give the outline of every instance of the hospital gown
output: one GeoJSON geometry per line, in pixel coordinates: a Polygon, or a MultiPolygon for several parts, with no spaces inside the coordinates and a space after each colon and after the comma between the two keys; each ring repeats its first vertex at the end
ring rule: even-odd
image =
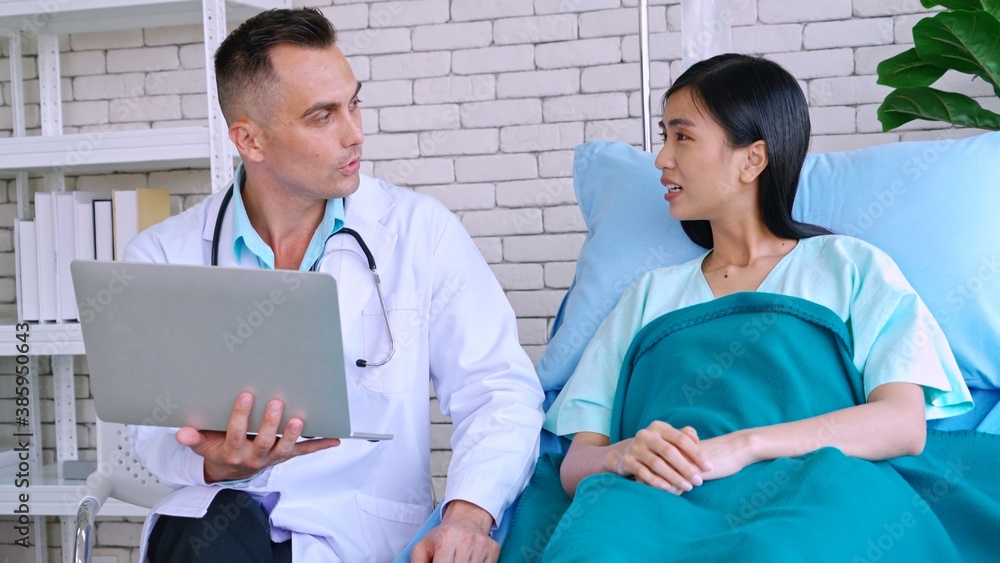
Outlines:
{"type": "MultiPolygon", "coordinates": [[[[865,397],[883,383],[912,382],[923,386],[928,420],[961,414],[972,408],[972,398],[939,325],[892,260],[886,254],[866,242],[847,236],[828,235],[802,239],[772,270],[756,291],[799,297],[824,306],[839,316],[847,325],[853,345],[853,362],[863,377],[865,397]]],[[[548,412],[544,428],[558,435],[571,436],[578,432],[593,432],[608,436],[611,422],[612,406],[621,366],[632,340],[642,327],[670,311],[710,301],[715,298],[700,268],[707,253],[687,263],[651,271],[632,284],[599,329],[585,351],[575,371],[548,412]]],[[[766,327],[747,325],[742,336],[762,335],[766,327]]],[[[720,354],[724,356],[728,343],[720,340],[720,354]]]]}

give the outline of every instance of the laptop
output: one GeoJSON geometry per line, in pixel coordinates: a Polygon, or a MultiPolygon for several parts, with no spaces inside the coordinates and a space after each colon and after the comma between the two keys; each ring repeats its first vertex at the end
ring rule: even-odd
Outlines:
{"type": "Polygon", "coordinates": [[[268,401],[279,398],[285,404],[279,433],[293,416],[303,420],[302,436],[364,439],[374,441],[391,439],[393,435],[355,431],[351,424],[336,284],[334,277],[322,273],[199,266],[75,260],[71,268],[97,416],[104,421],[128,424],[171,427],[191,426],[203,430],[226,430],[235,400],[243,390],[255,395],[248,430],[253,433],[260,427],[268,401]]]}

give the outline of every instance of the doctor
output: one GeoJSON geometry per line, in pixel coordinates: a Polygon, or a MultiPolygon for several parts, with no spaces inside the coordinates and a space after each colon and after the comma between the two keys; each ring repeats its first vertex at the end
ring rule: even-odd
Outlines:
{"type": "Polygon", "coordinates": [[[243,162],[225,206],[226,191],[214,194],[194,207],[140,234],[126,249],[126,260],[254,268],[315,269],[337,277],[353,422],[368,431],[395,435],[386,442],[320,440],[298,441],[302,422],[293,418],[283,430],[276,427],[283,405],[273,400],[261,428],[246,428],[251,401],[269,399],[245,394],[235,400],[227,433],[142,427],[132,430],[136,453],[160,480],[177,489],[160,502],[144,528],[143,551],[149,561],[387,561],[398,555],[432,511],[428,378],[434,382],[443,412],[452,417],[455,427],[442,522],[413,549],[414,561],[495,561],[500,548],[488,535],[529,478],[537,455],[543,395],[531,364],[517,341],[515,316],[487,265],[455,216],[435,200],[359,174],[363,138],[358,96],[361,87],[336,43],[336,31],[316,9],[267,11],[245,22],[222,43],[215,58],[220,103],[243,162]],[[360,242],[368,248],[381,276],[381,297],[360,242]],[[344,229],[354,230],[359,237],[334,235],[344,229]],[[369,361],[367,368],[355,364],[357,357],[369,361]]]}

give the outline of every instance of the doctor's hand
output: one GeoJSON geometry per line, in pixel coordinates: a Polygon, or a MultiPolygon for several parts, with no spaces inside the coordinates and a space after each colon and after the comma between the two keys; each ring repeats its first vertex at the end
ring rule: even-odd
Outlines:
{"type": "Polygon", "coordinates": [[[280,439],[276,436],[284,404],[276,400],[270,402],[257,435],[248,437],[248,421],[254,397],[249,393],[243,393],[237,398],[226,432],[196,430],[192,427],[181,428],[176,435],[177,442],[190,448],[204,459],[204,475],[206,483],[248,478],[267,468],[297,456],[340,445],[340,439],[316,439],[296,443],[302,429],[302,421],[296,417],[289,420],[280,439]]]}
{"type": "Polygon", "coordinates": [[[448,503],[442,519],[442,523],[430,531],[411,551],[411,563],[447,563],[486,562],[493,563],[498,560],[500,547],[490,535],[494,520],[488,512],[476,505],[462,500],[455,500],[448,503]]]}
{"type": "Polygon", "coordinates": [[[617,466],[611,469],[618,474],[678,495],[691,490],[704,482],[703,474],[713,470],[712,464],[700,443],[696,431],[690,426],[678,429],[662,421],[655,421],[646,428],[639,431],[634,438],[617,443],[614,447],[618,454],[612,461],[616,460],[617,466]]]}

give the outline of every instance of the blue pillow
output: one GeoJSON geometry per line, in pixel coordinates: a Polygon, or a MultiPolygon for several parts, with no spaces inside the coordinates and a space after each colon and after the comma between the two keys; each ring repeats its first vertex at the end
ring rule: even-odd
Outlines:
{"type": "MultiPolygon", "coordinates": [[[[990,133],[964,139],[899,143],[840,153],[810,154],[806,159],[793,212],[795,218],[866,240],[890,254],[940,323],[971,388],[1000,389],[1000,363],[989,355],[1000,356],[1000,230],[996,225],[1000,212],[1000,133],[990,133]]],[[[579,257],[574,282],[565,296],[548,345],[537,367],[545,391],[560,390],[575,368],[586,345],[626,288],[647,270],[691,260],[705,251],[688,240],[677,221],[669,216],[653,155],[623,143],[596,141],[577,147],[574,164],[574,183],[578,202],[589,231],[579,257]]]]}

